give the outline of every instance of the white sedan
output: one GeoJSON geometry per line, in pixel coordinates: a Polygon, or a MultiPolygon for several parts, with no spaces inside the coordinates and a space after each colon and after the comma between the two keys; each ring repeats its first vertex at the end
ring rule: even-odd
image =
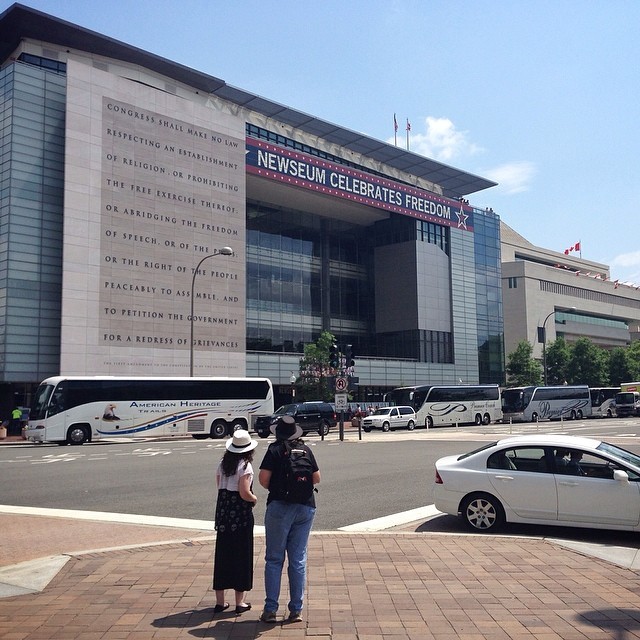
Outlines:
{"type": "Polygon", "coordinates": [[[444,513],[460,516],[475,531],[494,532],[505,522],[640,531],[640,456],[608,443],[588,438],[556,435],[514,437],[494,442],[469,453],[441,458],[435,464],[434,502],[437,509],[444,513]]]}

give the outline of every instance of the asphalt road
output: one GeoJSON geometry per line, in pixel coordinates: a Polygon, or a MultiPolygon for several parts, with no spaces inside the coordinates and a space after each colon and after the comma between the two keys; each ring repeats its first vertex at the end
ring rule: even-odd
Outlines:
{"type": "MultiPolygon", "coordinates": [[[[224,441],[183,439],[172,441],[103,442],[77,447],[50,445],[25,445],[0,447],[0,484],[3,488],[0,503],[8,505],[111,512],[204,520],[213,520],[215,497],[214,470],[224,451],[224,441]]],[[[433,464],[440,456],[471,450],[489,440],[523,432],[548,431],[599,437],[640,453],[640,419],[613,419],[527,425],[497,425],[425,430],[363,433],[360,441],[357,430],[347,430],[344,442],[335,433],[323,441],[315,435],[305,439],[313,448],[322,472],[315,530],[329,530],[430,505],[432,501],[433,464]]],[[[263,521],[266,493],[256,482],[254,487],[260,498],[255,514],[258,524],[263,521]]],[[[260,439],[253,465],[258,467],[269,441],[260,439]]]]}

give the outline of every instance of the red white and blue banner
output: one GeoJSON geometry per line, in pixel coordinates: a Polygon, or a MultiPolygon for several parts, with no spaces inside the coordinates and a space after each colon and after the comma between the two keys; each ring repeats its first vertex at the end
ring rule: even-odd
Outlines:
{"type": "Polygon", "coordinates": [[[427,221],[468,231],[473,231],[473,210],[466,203],[438,196],[432,193],[308,155],[251,138],[246,138],[246,167],[247,173],[325,194],[427,221]]]}

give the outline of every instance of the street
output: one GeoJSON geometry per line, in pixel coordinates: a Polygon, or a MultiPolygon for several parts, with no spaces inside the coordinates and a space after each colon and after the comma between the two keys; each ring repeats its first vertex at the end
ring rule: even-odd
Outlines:
{"type": "MultiPolygon", "coordinates": [[[[2,504],[9,505],[122,513],[212,521],[216,494],[213,470],[224,451],[224,441],[183,439],[172,441],[108,441],[78,447],[28,444],[0,447],[0,478],[3,488],[2,504]]],[[[328,531],[432,504],[433,463],[441,456],[468,451],[487,441],[531,431],[589,435],[611,441],[633,451],[640,451],[640,420],[632,418],[515,425],[498,425],[443,428],[425,430],[363,433],[360,441],[357,429],[346,429],[344,442],[339,440],[337,430],[323,441],[314,433],[305,439],[313,449],[321,468],[322,478],[317,498],[318,508],[314,529],[328,531]]],[[[254,488],[260,498],[255,513],[257,524],[263,521],[266,493],[255,481],[254,488]]],[[[257,470],[269,440],[260,439],[253,462],[257,470]]]]}

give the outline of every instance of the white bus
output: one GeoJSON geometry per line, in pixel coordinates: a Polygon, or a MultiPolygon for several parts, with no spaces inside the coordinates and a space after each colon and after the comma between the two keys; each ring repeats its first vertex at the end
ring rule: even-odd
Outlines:
{"type": "Polygon", "coordinates": [[[191,435],[195,438],[221,438],[239,428],[251,430],[258,416],[270,416],[274,411],[273,389],[270,380],[265,378],[145,377],[70,377],[49,377],[39,385],[34,398],[25,435],[30,441],[80,445],[86,442],[122,436],[166,436],[191,435]]]}
{"type": "Polygon", "coordinates": [[[397,388],[386,394],[385,399],[389,404],[399,406],[411,406],[417,414],[416,425],[429,427],[458,424],[488,424],[502,419],[500,389],[498,385],[420,385],[414,386],[397,388]]]}
{"type": "Polygon", "coordinates": [[[535,422],[544,419],[554,420],[567,419],[580,419],[591,415],[591,401],[589,387],[585,385],[572,386],[568,385],[560,386],[531,386],[503,389],[502,394],[502,401],[503,421],[535,422]]]}
{"type": "Polygon", "coordinates": [[[615,395],[621,391],[620,387],[590,387],[591,405],[591,417],[599,418],[606,417],[612,417],[616,415],[615,410],[615,395]]]}

